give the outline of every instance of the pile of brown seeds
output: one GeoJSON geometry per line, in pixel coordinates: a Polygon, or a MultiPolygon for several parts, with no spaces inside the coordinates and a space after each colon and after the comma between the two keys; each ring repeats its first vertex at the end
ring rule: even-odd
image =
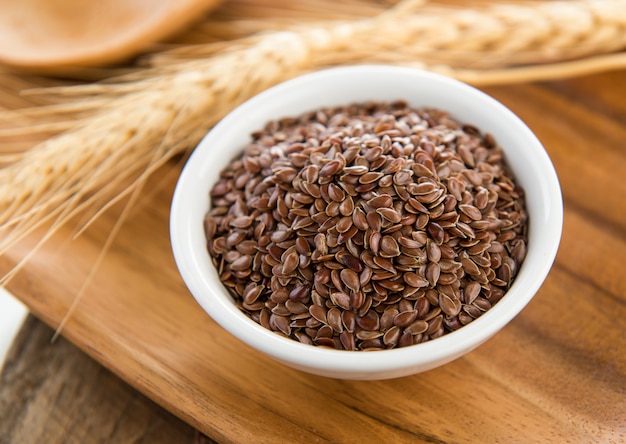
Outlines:
{"type": "Polygon", "coordinates": [[[458,123],[445,112],[435,109],[411,109],[405,102],[356,104],[308,113],[298,117],[269,122],[263,130],[253,134],[253,140],[223,172],[210,193],[212,206],[204,221],[208,249],[222,281],[245,313],[264,327],[303,343],[349,350],[374,350],[406,346],[434,339],[472,322],[501,299],[511,284],[525,256],[527,224],[523,191],[516,185],[493,138],[474,127],[458,123]]]}

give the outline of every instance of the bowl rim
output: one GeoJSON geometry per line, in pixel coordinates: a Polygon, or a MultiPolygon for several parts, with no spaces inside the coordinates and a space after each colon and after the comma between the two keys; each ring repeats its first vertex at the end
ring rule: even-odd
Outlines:
{"type": "MultiPolygon", "coordinates": [[[[207,133],[191,155],[181,173],[173,196],[170,217],[170,236],[175,260],[182,278],[195,299],[214,320],[231,334],[252,347],[287,364],[300,368],[341,373],[352,372],[377,373],[417,367],[459,356],[483,343],[508,323],[530,302],[548,274],[558,251],[562,229],[563,213],[561,191],[556,172],[548,155],[541,143],[524,122],[500,102],[472,86],[446,76],[414,68],[385,65],[357,65],[325,69],[293,78],[270,88],[251,98],[234,109],[207,133]],[[543,182],[540,186],[546,190],[543,206],[548,215],[541,223],[546,243],[540,246],[529,243],[528,248],[540,262],[533,265],[533,275],[524,279],[524,288],[517,284],[526,264],[525,260],[516,279],[504,298],[476,320],[439,338],[412,346],[366,353],[359,351],[336,350],[303,344],[269,331],[249,318],[232,303],[223,297],[225,290],[218,280],[221,291],[213,288],[215,283],[198,264],[199,255],[208,255],[204,244],[194,246],[187,219],[191,203],[187,197],[202,171],[200,166],[202,158],[208,155],[211,145],[247,114],[269,102],[276,96],[295,94],[310,86],[365,73],[374,77],[393,76],[412,76],[418,81],[435,83],[454,92],[467,95],[495,112],[517,131],[526,144],[525,148],[532,152],[537,170],[536,178],[543,182]]],[[[208,190],[201,190],[208,203],[208,190]]],[[[266,120],[283,117],[274,115],[266,120]]],[[[539,229],[537,220],[533,229],[539,229]]]]}

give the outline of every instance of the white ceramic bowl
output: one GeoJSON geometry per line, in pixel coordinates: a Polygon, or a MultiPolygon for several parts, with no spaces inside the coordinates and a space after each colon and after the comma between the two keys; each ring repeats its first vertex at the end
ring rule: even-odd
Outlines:
{"type": "Polygon", "coordinates": [[[174,255],[181,275],[192,294],[207,313],[226,330],[250,346],[293,368],[333,378],[368,380],[399,377],[425,371],[447,363],[471,351],[495,334],[520,312],[533,297],[549,272],[558,248],[562,226],[562,201],[559,183],[551,161],[541,144],[525,124],[509,110],[491,97],[467,85],[443,76],[414,69],[378,65],[335,68],[298,77],[267,90],[239,106],[214,127],[196,148],[181,174],[174,196],[171,211],[171,238],[174,255]],[[453,117],[464,123],[469,123],[492,134],[505,151],[505,156],[519,184],[525,189],[530,223],[526,258],[512,286],[502,300],[476,320],[456,331],[425,343],[404,348],[372,352],[342,351],[306,345],[273,333],[251,320],[236,307],[231,296],[222,285],[206,249],[203,219],[209,205],[208,194],[220,172],[250,139],[250,133],[263,127],[266,122],[276,118],[293,116],[325,106],[340,105],[369,100],[387,101],[405,98],[414,107],[430,106],[449,111],[453,117]]]}

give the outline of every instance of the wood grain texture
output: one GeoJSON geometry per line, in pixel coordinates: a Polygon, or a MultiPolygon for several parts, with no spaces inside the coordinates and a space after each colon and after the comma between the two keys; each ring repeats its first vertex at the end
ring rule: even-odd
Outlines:
{"type": "MultiPolygon", "coordinates": [[[[622,98],[626,93],[626,71],[559,82],[495,87],[485,89],[519,115],[541,139],[554,162],[563,188],[565,215],[563,238],[554,267],[535,299],[513,322],[480,348],[453,363],[419,375],[386,381],[368,382],[341,381],[310,375],[287,368],[252,350],[222,330],[196,304],[179,277],[169,248],[168,213],[172,191],[181,165],[170,163],[154,177],[143,200],[133,211],[62,334],[138,390],[218,442],[623,442],[626,438],[626,219],[626,185],[622,171],[626,161],[626,124],[622,98]]],[[[112,211],[76,240],[69,240],[71,226],[50,241],[9,285],[9,289],[50,325],[55,328],[66,313],[116,217],[112,211]]],[[[27,243],[2,260],[2,268],[8,267],[31,248],[27,243]]]]}
{"type": "Polygon", "coordinates": [[[148,3],[141,1],[83,3],[63,0],[30,0],[17,3],[9,1],[0,0],[0,7],[3,11],[0,21],[0,34],[4,43],[0,49],[0,61],[11,66],[61,75],[74,72],[76,67],[100,66],[127,60],[141,52],[148,46],[178,32],[190,23],[196,22],[209,10],[215,7],[217,0],[154,1],[148,3]]]}
{"type": "MultiPolygon", "coordinates": [[[[517,113],[541,139],[554,162],[563,189],[565,217],[561,247],[553,269],[539,293],[521,315],[485,345],[453,363],[421,375],[381,382],[346,382],[308,375],[277,364],[232,338],[203,313],[183,285],[171,256],[168,234],[168,214],[171,195],[181,164],[172,163],[159,171],[123,229],[63,331],[63,335],[130,384],[189,423],[222,442],[342,442],[391,440],[395,442],[530,442],[618,442],[626,440],[626,235],[626,183],[622,171],[626,162],[626,72],[620,71],[563,81],[495,87],[484,89],[517,113]]],[[[74,241],[71,225],[48,243],[8,287],[38,316],[55,328],[67,312],[112,228],[119,206],[74,241]]],[[[0,109],[37,104],[38,97],[14,94],[21,89],[61,82],[0,74],[0,109]]],[[[28,239],[0,261],[0,272],[7,270],[34,246],[28,239]]]]}
{"type": "Polygon", "coordinates": [[[50,340],[54,331],[31,315],[26,320],[10,351],[7,363],[0,378],[0,443],[10,443],[14,444],[40,442],[55,444],[110,442],[121,443],[192,443],[202,437],[194,429],[141,395],[63,338],[52,344],[50,340]]]}

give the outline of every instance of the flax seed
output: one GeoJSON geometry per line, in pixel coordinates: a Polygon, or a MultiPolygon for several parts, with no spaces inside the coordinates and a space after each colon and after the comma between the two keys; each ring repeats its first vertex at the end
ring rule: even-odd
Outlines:
{"type": "Polygon", "coordinates": [[[515,184],[495,139],[472,126],[459,123],[440,110],[415,110],[400,102],[392,104],[374,103],[322,109],[299,117],[269,122],[264,129],[254,133],[242,156],[229,164],[209,193],[212,207],[202,220],[208,250],[220,278],[244,313],[264,327],[305,344],[351,350],[374,350],[407,346],[431,340],[470,323],[504,297],[526,256],[527,224],[523,190],[515,184]]]}

